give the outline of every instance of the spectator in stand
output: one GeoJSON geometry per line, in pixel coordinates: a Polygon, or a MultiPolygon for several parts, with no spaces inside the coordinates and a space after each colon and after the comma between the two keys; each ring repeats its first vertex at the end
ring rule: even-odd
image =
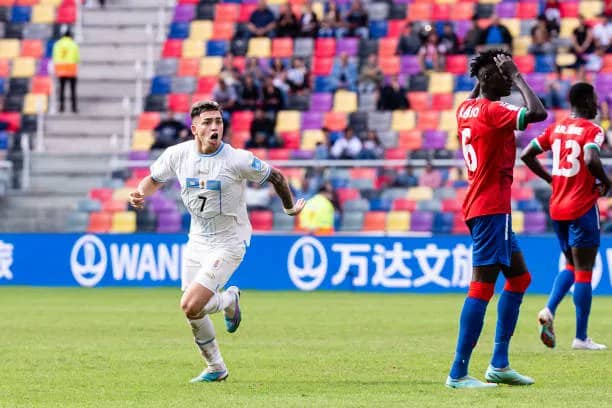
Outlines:
{"type": "Polygon", "coordinates": [[[594,41],[597,48],[602,48],[607,53],[612,53],[612,15],[606,16],[606,20],[600,23],[594,27],[593,32],[594,41]]]}
{"type": "Polygon", "coordinates": [[[292,60],[292,66],[287,72],[287,82],[289,86],[291,93],[303,95],[309,88],[308,71],[302,58],[297,57],[292,60]]]}
{"type": "Polygon", "coordinates": [[[579,26],[573,31],[571,51],[576,57],[576,62],[574,66],[577,72],[577,76],[580,80],[584,78],[585,65],[587,64],[587,55],[594,52],[595,48],[592,30],[588,25],[583,16],[579,16],[579,26]]]}
{"type": "Polygon", "coordinates": [[[329,26],[333,31],[337,38],[343,37],[346,31],[345,24],[343,20],[340,12],[335,2],[329,2],[328,5],[328,9],[325,14],[324,19],[329,25],[329,26]]]}
{"type": "Polygon", "coordinates": [[[252,77],[254,81],[260,85],[263,81],[263,73],[260,67],[256,58],[247,58],[245,62],[244,76],[248,76],[252,77]]]}
{"type": "Polygon", "coordinates": [[[384,78],[383,73],[378,63],[376,54],[372,54],[368,56],[367,62],[364,65],[361,70],[359,81],[359,93],[373,93],[377,92],[384,78]]]}
{"type": "Polygon", "coordinates": [[[392,184],[395,187],[413,187],[418,185],[418,180],[414,173],[413,167],[410,165],[406,165],[406,167],[399,172],[395,178],[392,184]]]}
{"type": "Polygon", "coordinates": [[[324,140],[316,143],[314,155],[314,159],[319,160],[326,160],[330,158],[330,150],[329,143],[330,145],[329,129],[323,127],[322,131],[324,136],[324,140]]]}
{"type": "Polygon", "coordinates": [[[276,33],[275,33],[277,37],[288,37],[295,38],[298,33],[299,27],[297,18],[293,12],[292,12],[290,4],[286,3],[287,4],[281,5],[279,16],[276,23],[276,33]]]}
{"type": "Polygon", "coordinates": [[[172,111],[168,111],[165,118],[154,128],[155,141],[150,150],[165,149],[189,138],[190,134],[189,130],[185,124],[185,123],[177,119],[175,115],[172,111]]]}
{"type": "Polygon", "coordinates": [[[600,72],[603,66],[603,62],[605,55],[604,49],[600,48],[595,48],[594,52],[585,56],[586,62],[584,67],[585,73],[596,73],[600,72]]]}
{"type": "Polygon", "coordinates": [[[285,83],[286,79],[287,72],[285,64],[282,58],[276,57],[271,60],[270,65],[270,69],[269,73],[273,76],[276,84],[280,82],[285,83]]]}
{"type": "Polygon", "coordinates": [[[262,102],[261,90],[254,81],[252,76],[245,76],[243,82],[242,90],[240,100],[240,105],[241,109],[245,110],[249,110],[254,111],[262,102]]]}
{"type": "Polygon", "coordinates": [[[476,54],[476,50],[479,44],[480,38],[482,34],[482,31],[478,25],[478,18],[475,16],[472,20],[472,26],[467,32],[464,38],[463,44],[463,48],[462,50],[464,54],[472,55],[476,54]]]}
{"type": "Polygon", "coordinates": [[[358,158],[362,150],[362,143],[360,139],[355,136],[352,128],[347,127],[344,132],[343,136],[338,139],[333,145],[330,152],[332,157],[336,159],[354,159],[358,158]]]}
{"type": "Polygon", "coordinates": [[[532,43],[529,47],[529,53],[537,55],[546,54],[554,54],[556,50],[551,40],[551,34],[549,30],[548,21],[544,15],[539,15],[536,23],[531,30],[531,35],[532,43]]]}
{"type": "Polygon", "coordinates": [[[273,193],[270,188],[270,184],[263,185],[258,183],[248,182],[245,195],[247,208],[250,212],[250,210],[265,210],[269,209],[273,193]]]}
{"type": "Polygon", "coordinates": [[[238,98],[234,87],[228,86],[226,82],[220,77],[217,84],[213,90],[213,99],[220,104],[224,111],[230,112],[235,108],[238,100],[238,98]]]}
{"type": "Polygon", "coordinates": [[[546,0],[544,7],[544,14],[548,22],[551,36],[555,37],[558,35],[560,28],[561,15],[560,10],[560,4],[559,0],[546,0]]]}
{"type": "Polygon", "coordinates": [[[426,186],[430,187],[434,189],[439,188],[442,184],[442,176],[439,170],[435,169],[430,161],[427,161],[426,165],[424,169],[419,178],[419,186],[426,186]]]}
{"type": "Polygon", "coordinates": [[[59,82],[59,96],[60,106],[59,111],[64,112],[65,91],[66,85],[70,85],[72,112],[77,114],[77,99],[76,90],[78,67],[80,60],[80,54],[79,47],[73,38],[72,32],[68,26],[64,26],[62,38],[53,45],[52,56],[55,72],[59,82]]]}
{"type": "Polygon", "coordinates": [[[278,87],[274,85],[273,78],[270,76],[266,76],[262,93],[263,95],[264,106],[264,110],[268,112],[272,112],[275,114],[284,107],[284,101],[283,96],[281,91],[278,87]]]}
{"type": "Polygon", "coordinates": [[[236,68],[234,61],[234,56],[230,53],[223,57],[221,70],[220,71],[219,76],[223,78],[228,84],[233,80],[234,76],[234,72],[236,68]]]}
{"type": "Polygon", "coordinates": [[[246,25],[250,36],[259,37],[263,37],[265,36],[272,37],[275,26],[275,17],[273,13],[267,5],[266,0],[259,0],[258,7],[254,10],[249,19],[249,23],[246,25]]]}
{"type": "Polygon", "coordinates": [[[394,74],[391,78],[389,83],[384,85],[380,90],[378,104],[378,109],[389,111],[409,108],[409,103],[406,97],[407,90],[400,85],[398,76],[394,74]]]}
{"type": "Polygon", "coordinates": [[[319,22],[316,13],[313,11],[311,2],[307,1],[304,5],[304,9],[302,14],[300,18],[299,31],[299,37],[316,37],[318,30],[319,22]]]}
{"type": "Polygon", "coordinates": [[[438,36],[434,29],[428,35],[425,43],[421,47],[418,54],[422,72],[429,70],[439,71],[443,70],[445,65],[444,58],[446,51],[443,45],[440,44],[438,36]]]}
{"type": "Polygon", "coordinates": [[[502,46],[511,52],[512,50],[512,46],[513,38],[507,27],[501,24],[499,17],[494,14],[491,19],[491,24],[485,29],[481,33],[479,41],[479,45],[483,48],[489,48],[498,46],[502,46]]]}
{"type": "Polygon", "coordinates": [[[418,52],[422,44],[420,36],[414,27],[415,23],[407,22],[405,25],[399,38],[396,54],[401,55],[416,55],[418,52]]]}
{"type": "Polygon", "coordinates": [[[255,110],[254,117],[250,127],[250,139],[247,143],[247,147],[278,147],[278,141],[275,135],[275,122],[264,113],[263,109],[259,108],[255,110]]]}
{"type": "Polygon", "coordinates": [[[343,89],[355,92],[357,89],[358,72],[356,63],[350,60],[347,53],[343,51],[340,56],[334,63],[330,77],[330,85],[333,91],[340,89],[343,89]]]}
{"type": "Polygon", "coordinates": [[[334,38],[336,37],[336,33],[331,22],[330,21],[327,17],[324,17],[322,21],[319,29],[317,35],[318,38],[334,38]]]}
{"type": "Polygon", "coordinates": [[[363,143],[363,148],[358,158],[365,159],[379,159],[383,158],[384,154],[384,147],[379,138],[375,130],[369,130],[363,143]]]}
{"type": "Polygon", "coordinates": [[[459,40],[457,35],[454,31],[454,25],[450,22],[446,22],[443,27],[443,33],[440,37],[439,41],[439,45],[444,48],[445,54],[458,54],[460,49],[460,45],[459,40]]]}
{"type": "Polygon", "coordinates": [[[352,0],[351,7],[347,13],[345,19],[347,23],[347,28],[346,37],[355,37],[368,38],[369,34],[368,23],[368,16],[366,11],[362,5],[361,0],[352,0]]]}
{"type": "Polygon", "coordinates": [[[569,80],[563,78],[563,71],[562,67],[557,67],[555,78],[550,81],[547,85],[547,93],[545,96],[545,104],[548,109],[569,109],[568,94],[571,83],[569,80]]]}
{"type": "Polygon", "coordinates": [[[334,228],[334,224],[337,205],[333,204],[338,202],[331,184],[327,182],[319,189],[318,193],[308,200],[304,208],[298,218],[299,225],[301,229],[306,230],[312,233],[326,233],[333,232],[334,228]]]}

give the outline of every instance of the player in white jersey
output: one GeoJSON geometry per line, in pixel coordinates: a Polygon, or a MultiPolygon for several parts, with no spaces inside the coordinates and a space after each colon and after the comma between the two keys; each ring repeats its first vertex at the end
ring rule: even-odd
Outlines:
{"type": "Polygon", "coordinates": [[[142,180],[135,191],[131,193],[129,201],[132,206],[139,209],[143,208],[145,198],[150,196],[172,177],[177,177],[181,186],[181,197],[191,216],[189,239],[183,257],[181,276],[182,295],[181,307],[190,323],[195,340],[207,364],[203,372],[190,382],[208,382],[224,380],[228,375],[228,370],[222,358],[215,337],[215,331],[209,314],[224,311],[226,330],[231,333],[236,331],[241,321],[239,302],[240,291],[235,285],[222,292],[225,285],[241,262],[249,245],[252,231],[246,208],[245,195],[247,181],[263,183],[269,180],[282,201],[285,212],[294,217],[304,208],[304,200],[300,199],[295,204],[287,182],[281,173],[256,157],[251,153],[222,142],[223,124],[220,105],[210,100],[194,103],[191,109],[193,140],[169,147],[151,166],[151,174],[142,180]]]}

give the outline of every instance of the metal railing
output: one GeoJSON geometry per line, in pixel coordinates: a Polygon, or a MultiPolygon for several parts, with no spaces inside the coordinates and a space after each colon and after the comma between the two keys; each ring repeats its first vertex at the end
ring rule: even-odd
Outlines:
{"type": "Polygon", "coordinates": [[[20,142],[20,146],[22,151],[23,159],[21,175],[21,190],[27,191],[30,187],[31,173],[31,150],[29,136],[24,134],[21,138],[20,142]]]}

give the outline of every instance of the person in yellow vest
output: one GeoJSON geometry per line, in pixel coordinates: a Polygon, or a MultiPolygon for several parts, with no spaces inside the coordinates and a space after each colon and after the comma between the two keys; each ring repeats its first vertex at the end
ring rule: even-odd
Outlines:
{"type": "Polygon", "coordinates": [[[70,86],[71,94],[72,111],[77,114],[76,82],[77,84],[78,64],[80,61],[80,56],[79,47],[74,40],[71,31],[67,27],[62,38],[55,43],[53,49],[53,60],[56,77],[59,79],[59,88],[60,112],[64,112],[65,88],[67,84],[70,86]]]}
{"type": "Polygon", "coordinates": [[[319,189],[318,193],[308,200],[304,208],[299,216],[299,223],[300,229],[316,233],[331,233],[334,229],[335,207],[333,203],[333,191],[330,185],[326,184],[319,189]]]}

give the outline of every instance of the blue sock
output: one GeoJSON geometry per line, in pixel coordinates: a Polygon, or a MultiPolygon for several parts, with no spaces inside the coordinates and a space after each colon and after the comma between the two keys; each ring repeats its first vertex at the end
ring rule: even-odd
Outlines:
{"type": "Polygon", "coordinates": [[[576,283],[574,287],[574,292],[573,296],[576,312],[576,338],[582,340],[586,340],[587,336],[587,332],[588,320],[590,312],[592,299],[592,291],[591,282],[586,283],[576,283]]]}
{"type": "Polygon", "coordinates": [[[510,339],[514,332],[518,319],[520,307],[524,293],[514,292],[504,290],[501,295],[498,304],[498,314],[495,339],[495,343],[491,365],[496,368],[504,368],[509,366],[508,353],[510,339]]]}
{"type": "Polygon", "coordinates": [[[478,340],[482,330],[485,315],[488,302],[477,298],[467,297],[464,304],[460,318],[460,323],[458,341],[455,356],[449,376],[454,379],[458,379],[467,375],[469,362],[472,351],[478,340]]]}
{"type": "Polygon", "coordinates": [[[553,287],[548,300],[547,307],[551,312],[554,315],[558,306],[571,287],[574,282],[574,273],[567,269],[565,269],[556,276],[553,287]]]}

